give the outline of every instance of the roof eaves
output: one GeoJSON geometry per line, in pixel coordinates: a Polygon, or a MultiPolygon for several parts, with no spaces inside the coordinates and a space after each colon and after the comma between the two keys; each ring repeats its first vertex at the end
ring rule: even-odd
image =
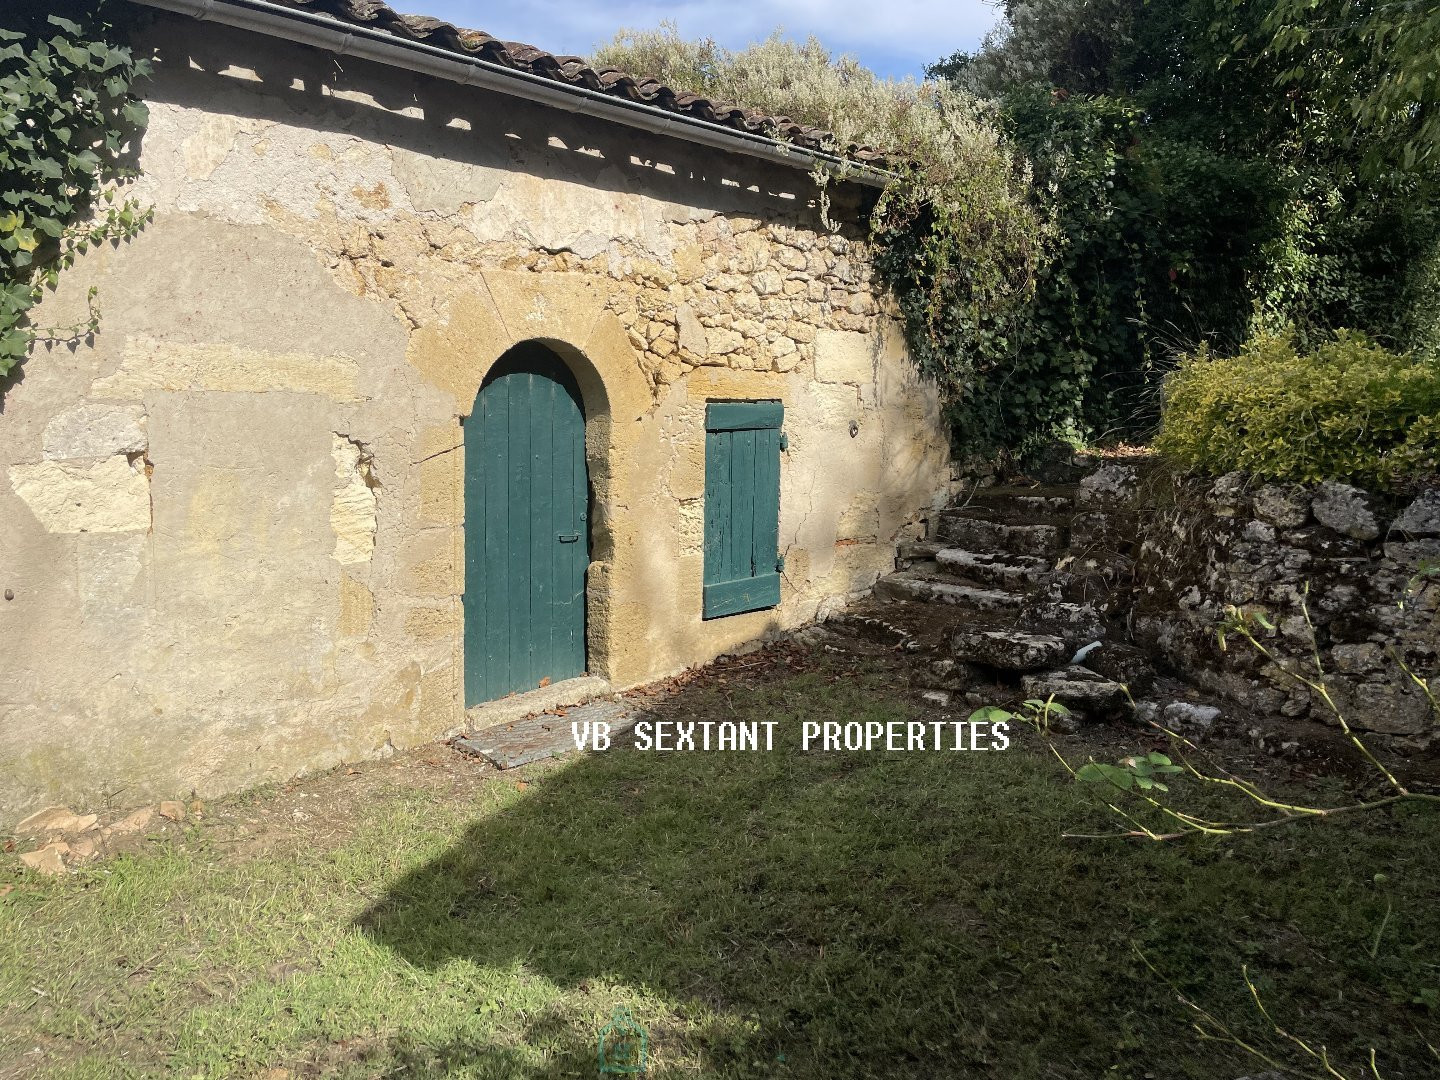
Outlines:
{"type": "Polygon", "coordinates": [[[823,164],[844,178],[876,188],[889,182],[883,155],[867,147],[848,147],[843,155],[828,146],[834,139],[824,130],[803,127],[789,120],[670,89],[654,78],[638,78],[614,69],[593,69],[579,57],[555,55],[522,43],[504,42],[480,31],[464,30],[430,17],[402,15],[377,0],[134,0],[144,5],[312,45],[343,55],[355,55],[468,85],[477,85],[544,104],[807,170],[823,164]]]}

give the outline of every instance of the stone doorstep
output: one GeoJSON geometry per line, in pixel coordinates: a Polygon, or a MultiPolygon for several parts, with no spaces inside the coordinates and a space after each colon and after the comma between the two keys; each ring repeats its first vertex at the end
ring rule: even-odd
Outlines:
{"type": "Polygon", "coordinates": [[[584,675],[528,691],[472,706],[465,711],[465,725],[447,732],[447,737],[469,734],[530,717],[553,709],[579,706],[603,697],[612,696],[615,692],[609,681],[598,676],[584,675]]]}
{"type": "Polygon", "coordinates": [[[586,676],[473,707],[466,714],[471,730],[451,740],[455,748],[484,758],[503,770],[576,750],[571,724],[591,722],[610,723],[613,735],[634,710],[629,706],[610,699],[614,691],[607,679],[586,676]],[[563,708],[565,716],[555,715],[563,708]]]}

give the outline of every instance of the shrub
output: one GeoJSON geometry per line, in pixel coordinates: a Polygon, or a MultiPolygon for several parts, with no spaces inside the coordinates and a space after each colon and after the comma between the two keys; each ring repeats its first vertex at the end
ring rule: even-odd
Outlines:
{"type": "Polygon", "coordinates": [[[1298,352],[1292,336],[1261,335],[1248,342],[1235,357],[1215,357],[1205,347],[1188,357],[1166,379],[1161,429],[1155,447],[1184,466],[1213,474],[1242,470],[1264,479],[1310,482],[1337,478],[1387,489],[1409,476],[1435,471],[1440,443],[1440,364],[1385,350],[1359,334],[1342,330],[1310,352],[1298,352]]]}

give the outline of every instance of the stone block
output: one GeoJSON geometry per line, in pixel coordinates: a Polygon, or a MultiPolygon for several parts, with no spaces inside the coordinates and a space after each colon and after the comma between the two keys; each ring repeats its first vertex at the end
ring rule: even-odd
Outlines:
{"type": "Polygon", "coordinates": [[[851,331],[823,330],[817,331],[815,345],[815,368],[817,380],[823,383],[868,384],[874,382],[876,362],[874,344],[869,335],[851,331]]]}
{"type": "Polygon", "coordinates": [[[148,530],[151,523],[150,486],[143,462],[132,463],[124,456],[113,456],[100,461],[81,464],[68,461],[47,461],[10,466],[9,474],[12,487],[48,532],[68,534],[89,533],[114,533],[148,530]]]}
{"type": "Polygon", "coordinates": [[[148,444],[144,430],[144,409],[138,405],[86,403],[56,415],[46,426],[43,437],[44,456],[48,459],[100,458],[143,452],[148,444]]]}
{"type": "Polygon", "coordinates": [[[1308,520],[1310,511],[1310,494],[1302,485],[1272,484],[1264,484],[1254,492],[1252,505],[1255,516],[1262,521],[1277,528],[1291,528],[1301,526],[1308,520]]]}
{"type": "Polygon", "coordinates": [[[1075,505],[1082,508],[1123,506],[1133,498],[1138,488],[1137,470],[1132,466],[1113,464],[1103,466],[1080,481],[1075,497],[1075,505]]]}
{"type": "Polygon", "coordinates": [[[1370,497],[1358,488],[1333,481],[1327,481],[1320,484],[1312,503],[1312,510],[1317,520],[1333,530],[1351,538],[1364,541],[1376,539],[1380,534],[1380,528],[1370,504],[1370,497]]]}
{"type": "Polygon", "coordinates": [[[1412,539],[1440,537],[1440,489],[1431,489],[1425,491],[1417,498],[1396,518],[1391,527],[1391,537],[1398,540],[1408,538],[1412,539]]]}

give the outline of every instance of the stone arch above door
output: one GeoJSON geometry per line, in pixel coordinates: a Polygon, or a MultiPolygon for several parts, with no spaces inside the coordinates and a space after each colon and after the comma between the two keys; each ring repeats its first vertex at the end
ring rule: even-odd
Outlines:
{"type": "MultiPolygon", "coordinates": [[[[604,282],[584,275],[491,271],[477,275],[476,288],[456,293],[442,317],[413,330],[406,358],[426,383],[446,392],[452,403],[450,421],[458,433],[461,420],[469,415],[479,390],[495,365],[517,344],[529,340],[545,345],[565,362],[580,388],[586,420],[586,457],[591,489],[591,563],[587,581],[587,650],[591,674],[616,679],[610,646],[617,607],[611,595],[623,545],[612,526],[644,477],[640,468],[642,419],[653,405],[649,382],[641,370],[638,357],[620,320],[607,309],[604,282]]],[[[460,499],[454,525],[463,531],[460,499]]],[[[455,464],[463,477],[463,452],[455,464]]]]}

